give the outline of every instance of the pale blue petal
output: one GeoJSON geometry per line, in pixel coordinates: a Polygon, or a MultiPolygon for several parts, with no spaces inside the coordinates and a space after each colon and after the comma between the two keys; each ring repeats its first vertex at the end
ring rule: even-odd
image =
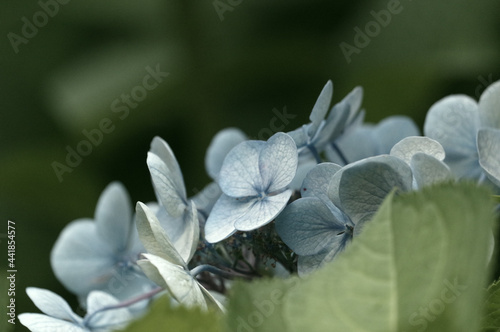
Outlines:
{"type": "Polygon", "coordinates": [[[176,265],[160,257],[150,254],[143,254],[157,269],[159,273],[163,278],[168,287],[168,289],[172,295],[178,302],[187,307],[197,306],[207,310],[207,303],[198,283],[185,269],[178,265],[176,265]]]}
{"type": "Polygon", "coordinates": [[[495,185],[500,187],[500,129],[484,128],[479,130],[478,135],[478,141],[479,161],[482,168],[484,170],[488,177],[495,185]]]}
{"type": "Polygon", "coordinates": [[[132,222],[132,209],[129,196],[124,186],[118,182],[114,182],[107,186],[101,195],[97,204],[95,215],[95,225],[97,228],[97,232],[103,241],[107,242],[113,248],[117,251],[123,251],[127,248],[131,230],[134,228],[132,222]]]}
{"type": "Polygon", "coordinates": [[[292,131],[288,132],[288,134],[294,141],[297,147],[299,153],[302,153],[307,146],[309,139],[307,135],[308,127],[309,129],[310,124],[306,125],[304,125],[292,131]]]}
{"type": "Polygon", "coordinates": [[[224,159],[231,149],[240,143],[246,141],[247,137],[240,129],[234,128],[227,128],[220,131],[215,135],[210,144],[207,150],[205,157],[205,167],[209,175],[212,179],[216,180],[218,176],[222,166],[224,159]]]}
{"type": "Polygon", "coordinates": [[[305,178],[309,171],[314,168],[317,164],[316,160],[315,159],[310,157],[300,156],[299,159],[296,173],[293,180],[292,181],[289,185],[288,187],[293,190],[300,190],[300,189],[305,178]]]}
{"type": "Polygon", "coordinates": [[[500,81],[496,81],[487,88],[483,93],[480,98],[479,103],[479,112],[482,126],[500,129],[500,81]]]}
{"type": "Polygon", "coordinates": [[[25,290],[27,294],[37,308],[45,314],[52,317],[77,323],[77,324],[82,321],[81,317],[75,314],[67,303],[63,298],[51,291],[44,289],[33,287],[29,287],[25,290]]]}
{"type": "MultiPolygon", "coordinates": [[[[173,171],[166,162],[157,155],[151,152],[148,152],[147,162],[151,175],[154,187],[159,200],[171,216],[176,217],[181,216],[186,207],[187,201],[185,189],[180,172],[173,171]]],[[[173,160],[176,165],[175,157],[172,156],[173,160]]],[[[173,170],[178,170],[175,166],[173,170]]]]}
{"type": "Polygon", "coordinates": [[[330,112],[329,116],[325,122],[320,134],[316,139],[315,145],[318,151],[323,151],[325,147],[330,141],[334,140],[341,135],[344,131],[347,124],[348,119],[350,115],[350,109],[348,104],[344,103],[339,103],[334,106],[330,112]]]}
{"type": "Polygon", "coordinates": [[[86,295],[89,291],[103,287],[112,276],[116,259],[113,249],[107,244],[101,240],[96,231],[95,223],[90,220],[77,220],[66,226],[59,236],[51,252],[51,262],[52,268],[56,276],[65,287],[72,292],[78,295],[86,295]]]}
{"type": "Polygon", "coordinates": [[[320,125],[320,123],[324,120],[329,108],[331,101],[333,93],[333,83],[329,80],[323,88],[312,110],[309,118],[311,121],[311,125],[308,130],[308,137],[314,137],[320,125]]]}
{"type": "Polygon", "coordinates": [[[228,196],[237,197],[254,196],[259,194],[257,186],[261,186],[262,182],[259,167],[259,156],[266,143],[262,141],[246,141],[239,144],[228,153],[223,163],[219,177],[219,185],[222,191],[228,196]]]}
{"type": "Polygon", "coordinates": [[[300,191],[302,197],[328,197],[328,190],[330,181],[335,173],[341,169],[341,166],[333,163],[321,163],[311,169],[307,175],[304,180],[300,191]]]}
{"type": "Polygon", "coordinates": [[[445,157],[445,152],[443,148],[440,143],[432,139],[427,137],[415,136],[411,136],[403,139],[393,146],[393,147],[390,151],[390,155],[397,157],[403,160],[409,165],[413,156],[418,153],[423,153],[433,157],[438,160],[442,161],[445,157]]]}
{"type": "Polygon", "coordinates": [[[234,226],[238,231],[250,231],[259,228],[272,221],[285,207],[292,194],[292,190],[287,190],[281,193],[271,196],[267,196],[261,199],[256,198],[251,200],[250,204],[246,203],[241,207],[247,210],[236,220],[235,219],[234,226]]]}
{"type": "Polygon", "coordinates": [[[240,209],[244,204],[236,198],[230,197],[224,194],[223,193],[214,206],[209,216],[206,221],[204,230],[206,242],[213,243],[222,241],[236,232],[234,225],[234,221],[246,212],[246,209],[240,209]]]}
{"type": "MultiPolygon", "coordinates": [[[[378,143],[374,138],[374,126],[370,124],[362,124],[364,125],[354,127],[348,132],[338,138],[335,143],[349,163],[350,163],[369,157],[374,156],[379,152],[378,143]]],[[[334,148],[329,145],[325,150],[327,158],[333,163],[342,164],[344,163],[334,148]]]]}
{"type": "Polygon", "coordinates": [[[357,86],[350,92],[346,95],[342,101],[344,103],[348,104],[349,106],[349,117],[347,121],[347,124],[351,124],[355,122],[356,122],[356,118],[361,112],[362,117],[364,117],[364,113],[363,111],[359,111],[362,103],[363,97],[364,92],[362,87],[361,86],[357,86]]]}
{"type": "Polygon", "coordinates": [[[268,194],[282,190],[290,184],[294,177],[297,169],[298,155],[296,146],[292,138],[288,135],[284,133],[276,133],[268,140],[265,146],[261,151],[259,159],[259,168],[262,179],[262,187],[260,190],[268,194]]]}
{"type": "Polygon", "coordinates": [[[127,324],[132,321],[133,317],[129,310],[126,308],[122,308],[110,310],[105,310],[95,314],[93,313],[105,307],[118,305],[120,302],[110,294],[100,291],[91,291],[87,299],[87,313],[84,320],[85,325],[93,329],[100,330],[99,327],[107,327],[114,330],[124,327],[127,324]]]}
{"type": "Polygon", "coordinates": [[[402,191],[408,191],[412,189],[412,173],[410,167],[405,162],[398,158],[390,156],[384,155],[383,156],[371,157],[358,162],[347,168],[342,172],[338,191],[341,203],[341,208],[351,219],[357,226],[355,227],[359,230],[358,224],[366,221],[371,218],[378,209],[384,199],[393,189],[397,188],[402,191]]]}
{"type": "Polygon", "coordinates": [[[376,140],[378,147],[377,155],[384,154],[388,154],[393,146],[405,137],[412,136],[418,136],[420,133],[418,128],[411,118],[404,116],[391,116],[386,118],[377,124],[374,130],[374,139],[376,140]]]}
{"type": "Polygon", "coordinates": [[[173,184],[172,186],[178,190],[183,198],[187,197],[186,196],[185,187],[181,170],[173,152],[168,144],[161,137],[155,136],[151,142],[150,151],[153,155],[154,154],[159,157],[163,162],[168,170],[167,175],[170,177],[173,184]]]}
{"type": "Polygon", "coordinates": [[[345,240],[346,234],[346,218],[336,207],[332,206],[336,211],[337,216],[334,215],[331,210],[321,199],[314,197],[306,197],[295,201],[286,207],[276,220],[276,230],[278,234],[288,247],[290,247],[297,255],[314,255],[324,251],[341,246],[345,240]]]}
{"type": "Polygon", "coordinates": [[[138,233],[141,241],[148,252],[161,257],[166,260],[178,265],[184,266],[187,264],[180,255],[155,215],[145,204],[138,202],[136,206],[136,218],[138,233]]]}
{"type": "Polygon", "coordinates": [[[438,141],[443,147],[446,153],[445,162],[457,177],[479,178],[481,174],[478,159],[476,141],[476,135],[479,125],[479,115],[477,103],[469,97],[460,95],[455,95],[443,98],[432,106],[427,114],[424,126],[424,131],[425,135],[438,141]]]}
{"type": "Polygon", "coordinates": [[[411,159],[410,163],[415,180],[418,188],[422,188],[425,186],[431,185],[435,183],[452,180],[453,176],[448,166],[441,161],[430,155],[423,153],[416,153],[411,159]]]}
{"type": "Polygon", "coordinates": [[[199,192],[193,197],[190,199],[196,204],[198,211],[202,212],[206,216],[208,216],[217,200],[218,200],[222,193],[222,192],[219,186],[216,182],[213,182],[205,186],[203,190],[199,192]]]}
{"type": "Polygon", "coordinates": [[[25,326],[32,332],[90,332],[90,330],[86,328],[83,328],[71,322],[65,321],[55,318],[47,316],[42,314],[30,313],[23,313],[18,316],[19,321],[25,326]]]}

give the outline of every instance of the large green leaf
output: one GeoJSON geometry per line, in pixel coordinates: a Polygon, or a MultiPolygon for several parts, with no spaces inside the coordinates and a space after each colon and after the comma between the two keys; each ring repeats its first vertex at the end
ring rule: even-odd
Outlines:
{"type": "Polygon", "coordinates": [[[220,325],[220,320],[215,312],[204,312],[197,308],[189,309],[181,306],[173,309],[170,303],[168,297],[164,296],[156,301],[146,315],[129,325],[125,332],[142,332],[147,331],[164,332],[217,332],[221,330],[220,325]]]}
{"type": "Polygon", "coordinates": [[[500,280],[492,284],[488,289],[486,298],[484,304],[483,318],[481,323],[482,331],[496,331],[500,330],[500,280]]]}
{"type": "MultiPolygon", "coordinates": [[[[441,331],[477,331],[479,326],[479,316],[482,300],[482,291],[487,273],[486,266],[489,239],[493,218],[493,205],[487,190],[473,185],[463,184],[447,184],[426,188],[422,191],[388,197],[372,221],[337,260],[298,283],[284,295],[282,303],[276,304],[270,317],[261,312],[262,322],[256,320],[251,327],[254,331],[271,331],[274,326],[273,320],[281,320],[282,331],[441,331]]],[[[237,317],[250,317],[249,305],[270,298],[271,291],[284,288],[284,282],[276,280],[271,282],[261,282],[236,288],[231,303],[238,303],[240,297],[244,297],[247,305],[230,305],[229,314],[230,326],[235,326],[237,317]]],[[[255,305],[252,312],[259,313],[255,305]]]]}

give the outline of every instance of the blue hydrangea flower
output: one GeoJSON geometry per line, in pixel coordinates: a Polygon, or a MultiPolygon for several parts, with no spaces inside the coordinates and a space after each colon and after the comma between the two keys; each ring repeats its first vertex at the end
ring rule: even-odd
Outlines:
{"type": "Polygon", "coordinates": [[[96,208],[94,220],[90,219],[78,219],[67,225],[61,233],[54,246],[51,253],[51,265],[56,276],[66,288],[81,298],[85,298],[91,290],[103,290],[122,300],[144,293],[152,289],[153,283],[145,277],[135,263],[144,249],[138,239],[128,193],[121,183],[115,182],[107,186],[101,195],[96,208]]]}
{"type": "Polygon", "coordinates": [[[23,313],[19,315],[19,321],[31,331],[36,332],[104,332],[119,329],[124,327],[134,318],[127,308],[98,311],[106,307],[118,305],[119,301],[115,298],[107,293],[99,291],[91,291],[87,298],[87,313],[83,318],[75,314],[65,300],[58,295],[48,290],[33,287],[29,287],[26,291],[32,301],[44,314],[32,313],[23,313]]]}
{"type": "Polygon", "coordinates": [[[356,124],[361,122],[364,116],[364,112],[359,112],[363,91],[361,87],[357,87],[352,91],[340,102],[335,105],[330,109],[330,105],[333,93],[333,84],[329,80],[321,92],[312,110],[309,119],[312,121],[293,131],[288,133],[295,141],[298,149],[299,157],[299,162],[296,177],[293,181],[290,187],[294,189],[299,189],[305,176],[317,163],[321,161],[320,154],[324,151],[327,146],[333,142],[346,131],[356,124]]]}
{"type": "Polygon", "coordinates": [[[395,145],[391,150],[390,155],[400,158],[404,161],[411,167],[414,179],[413,184],[413,189],[418,189],[439,182],[452,180],[453,176],[450,169],[443,161],[445,158],[445,151],[439,142],[427,137],[412,136],[403,139],[395,145]]]}
{"type": "Polygon", "coordinates": [[[284,242],[299,256],[298,265],[298,271],[300,275],[306,274],[328,262],[332,261],[361,230],[364,224],[373,217],[386,195],[395,188],[405,191],[411,190],[412,182],[412,175],[409,166],[399,158],[385,155],[365,159],[343,167],[330,163],[320,164],[308,173],[301,189],[302,197],[288,205],[276,220],[276,230],[284,242]]]}
{"type": "Polygon", "coordinates": [[[479,103],[466,95],[454,95],[446,97],[435,103],[430,109],[425,119],[424,130],[425,135],[438,141],[444,148],[446,152],[445,161],[455,175],[459,178],[468,178],[483,181],[487,178],[496,185],[500,186],[500,142],[500,80],[488,87],[480,97],[479,103]]]}
{"type": "Polygon", "coordinates": [[[261,141],[246,141],[239,144],[228,153],[223,163],[219,176],[219,185],[223,193],[213,208],[205,224],[205,237],[208,242],[213,243],[218,242],[228,237],[238,230],[249,231],[260,227],[272,221],[283,209],[287,203],[292,193],[288,188],[295,175],[298,157],[295,143],[289,135],[282,133],[276,133],[267,142],[261,141]]]}
{"type": "MultiPolygon", "coordinates": [[[[191,233],[185,239],[187,246],[191,249],[185,253],[179,252],[170,240],[168,235],[162,227],[155,215],[145,204],[138,202],[136,207],[137,215],[137,227],[141,241],[149,253],[141,255],[146,258],[137,262],[149,278],[162,288],[167,289],[174,299],[179,303],[188,307],[197,306],[207,310],[207,305],[214,305],[224,311],[222,306],[196,279],[189,271],[187,264],[191,259],[195,252],[199,237],[199,227],[193,227],[191,233]]],[[[198,226],[198,218],[195,205],[191,203],[189,217],[192,223],[198,226]]]]}
{"type": "Polygon", "coordinates": [[[404,116],[391,116],[374,125],[370,124],[363,124],[352,128],[341,136],[336,141],[336,148],[329,144],[325,150],[328,160],[341,165],[345,165],[345,162],[350,163],[366,158],[384,154],[388,154],[393,146],[402,139],[409,136],[418,136],[419,132],[418,128],[411,118],[404,116]]]}

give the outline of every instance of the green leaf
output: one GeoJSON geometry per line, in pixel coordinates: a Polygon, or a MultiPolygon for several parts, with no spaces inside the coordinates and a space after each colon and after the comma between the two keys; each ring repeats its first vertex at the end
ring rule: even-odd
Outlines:
{"type": "Polygon", "coordinates": [[[483,318],[481,323],[482,331],[498,331],[500,328],[500,280],[495,282],[488,288],[486,298],[484,304],[483,318]]]}
{"type": "Polygon", "coordinates": [[[130,324],[123,332],[144,332],[142,331],[168,332],[172,331],[179,332],[217,332],[221,331],[219,316],[215,313],[210,311],[204,312],[197,308],[188,309],[184,307],[171,308],[169,297],[164,296],[157,300],[152,306],[147,314],[138,320],[130,324]]]}
{"type": "MultiPolygon", "coordinates": [[[[281,331],[424,331],[477,331],[479,326],[479,311],[482,301],[482,290],[485,282],[489,240],[493,219],[493,207],[488,190],[467,183],[447,184],[425,188],[421,191],[403,194],[399,196],[389,195],[371,222],[367,223],[363,231],[338,259],[299,282],[284,295],[282,303],[276,303],[271,319],[264,319],[265,314],[260,312],[264,322],[253,321],[252,331],[271,331],[275,327],[272,321],[281,319],[281,331]]],[[[237,317],[248,317],[252,313],[259,313],[257,306],[250,304],[269,299],[272,291],[276,289],[284,290],[284,281],[275,280],[271,282],[261,282],[236,288],[229,309],[229,323],[232,327],[237,317]],[[243,297],[247,304],[236,305],[243,297]]]]}

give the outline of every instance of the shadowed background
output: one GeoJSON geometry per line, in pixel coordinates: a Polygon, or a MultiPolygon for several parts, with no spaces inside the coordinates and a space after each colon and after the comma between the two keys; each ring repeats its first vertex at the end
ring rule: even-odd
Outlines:
{"type": "MultiPolygon", "coordinates": [[[[427,110],[434,102],[448,94],[463,93],[477,98],[489,83],[500,79],[500,2],[492,0],[473,2],[463,0],[449,1],[356,1],[296,0],[262,1],[172,1],[150,0],[124,3],[120,1],[74,0],[51,8],[53,14],[28,38],[22,34],[26,20],[32,23],[47,2],[7,0],[2,3],[0,13],[0,226],[1,251],[6,253],[7,220],[16,221],[16,312],[37,312],[23,290],[28,286],[48,288],[62,295],[76,308],[76,301],[56,280],[50,268],[49,253],[61,229],[73,219],[92,216],[100,193],[110,181],[122,181],[129,191],[133,202],[154,200],[154,196],[145,160],[151,139],[158,134],[170,144],[180,163],[188,193],[194,194],[210,181],[204,169],[204,153],[216,131],[230,126],[239,127],[250,136],[257,137],[284,108],[295,117],[274,123],[288,132],[305,123],[317,96],[328,79],[334,82],[334,102],[338,101],[357,85],[363,86],[365,93],[363,105],[367,112],[367,121],[376,122],[389,115],[404,114],[411,116],[421,128],[427,110]],[[107,117],[113,127],[71,171],[57,176],[52,163],[66,164],[68,149],[76,149],[85,137],[83,131],[92,132],[107,117]],[[343,42],[355,47],[355,28],[362,30],[383,10],[387,10],[391,3],[399,9],[377,30],[372,30],[368,41],[347,59],[340,46],[343,42]],[[128,107],[122,96],[139,90],[148,71],[147,67],[169,73],[139,102],[128,107]],[[128,108],[128,112],[115,112],[119,106],[128,108]]],[[[7,255],[2,253],[2,274],[6,269],[7,255]]],[[[2,305],[7,298],[2,283],[2,305]]],[[[15,330],[25,331],[18,322],[15,330]]]]}

